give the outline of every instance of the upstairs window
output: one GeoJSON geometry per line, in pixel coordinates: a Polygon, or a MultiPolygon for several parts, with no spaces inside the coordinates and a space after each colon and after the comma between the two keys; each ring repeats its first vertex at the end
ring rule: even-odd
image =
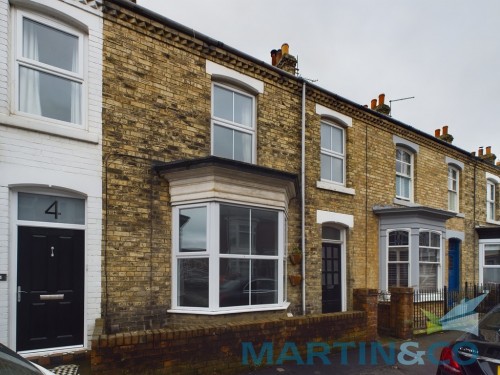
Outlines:
{"type": "Polygon", "coordinates": [[[408,200],[412,200],[413,192],[413,155],[409,152],[401,148],[396,148],[396,197],[400,199],[408,200]]]}
{"type": "Polygon", "coordinates": [[[450,166],[448,168],[448,211],[459,212],[459,174],[458,170],[450,166]]]}
{"type": "Polygon", "coordinates": [[[16,72],[18,84],[16,88],[16,110],[32,116],[47,118],[58,121],[79,125],[83,125],[82,95],[84,88],[83,61],[83,34],[60,23],[25,12],[17,12],[17,26],[18,34],[17,39],[16,72]]]}
{"type": "Polygon", "coordinates": [[[255,158],[254,152],[255,146],[255,97],[246,93],[230,87],[219,84],[213,84],[212,107],[212,154],[217,156],[239,161],[250,163],[254,162],[255,158]]]}
{"type": "Polygon", "coordinates": [[[326,122],[321,122],[321,179],[343,185],[345,184],[345,131],[342,127],[326,122]]]}
{"type": "Polygon", "coordinates": [[[492,181],[488,180],[487,183],[487,196],[486,200],[487,204],[487,220],[495,221],[496,219],[496,208],[495,210],[496,202],[496,184],[492,181]]]}

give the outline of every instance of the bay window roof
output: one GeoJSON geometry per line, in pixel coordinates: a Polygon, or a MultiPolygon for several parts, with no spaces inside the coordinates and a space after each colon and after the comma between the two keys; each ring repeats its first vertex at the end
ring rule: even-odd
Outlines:
{"type": "Polygon", "coordinates": [[[296,196],[298,189],[298,176],[295,174],[233,160],[212,156],[203,158],[174,161],[155,166],[155,170],[169,181],[171,200],[173,205],[212,200],[216,200],[264,206],[287,210],[289,201],[296,196]]]}

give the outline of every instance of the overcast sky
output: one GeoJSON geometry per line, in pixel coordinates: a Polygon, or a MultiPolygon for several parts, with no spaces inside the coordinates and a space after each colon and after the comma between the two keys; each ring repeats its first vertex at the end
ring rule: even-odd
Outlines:
{"type": "Polygon", "coordinates": [[[477,151],[479,146],[490,146],[500,161],[500,0],[494,0],[266,0],[137,0],[138,4],[270,64],[270,51],[281,47],[284,42],[289,44],[291,54],[298,57],[301,77],[315,81],[316,85],[360,104],[368,104],[381,93],[386,93],[386,103],[392,100],[392,117],[430,134],[444,125],[449,125],[449,133],[455,137],[453,144],[467,151],[477,151]],[[415,99],[394,101],[408,96],[415,99]]]}

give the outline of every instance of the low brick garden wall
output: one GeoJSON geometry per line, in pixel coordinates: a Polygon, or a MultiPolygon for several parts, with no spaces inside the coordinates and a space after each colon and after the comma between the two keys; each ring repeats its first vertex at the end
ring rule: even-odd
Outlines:
{"type": "Polygon", "coordinates": [[[242,343],[251,342],[258,357],[262,343],[273,343],[273,361],[276,361],[285,343],[289,342],[296,346],[304,360],[308,342],[325,342],[331,345],[335,342],[359,342],[367,339],[367,314],[363,311],[352,312],[302,316],[298,317],[269,319],[265,321],[256,321],[232,323],[199,327],[194,326],[172,329],[163,329],[111,334],[103,334],[98,331],[103,327],[98,325],[92,343],[91,366],[93,374],[167,374],[171,375],[198,374],[235,374],[254,367],[251,362],[243,364],[242,343]]]}

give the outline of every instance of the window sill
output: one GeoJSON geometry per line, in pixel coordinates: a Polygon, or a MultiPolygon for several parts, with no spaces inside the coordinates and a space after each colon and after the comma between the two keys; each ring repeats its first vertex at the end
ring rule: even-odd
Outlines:
{"type": "Polygon", "coordinates": [[[232,314],[245,313],[262,312],[269,311],[286,310],[289,306],[291,302],[286,302],[279,306],[274,306],[258,308],[251,308],[253,309],[245,308],[239,308],[224,310],[208,311],[210,310],[201,310],[194,308],[188,310],[180,308],[175,308],[167,310],[168,313],[182,314],[205,315],[217,315],[232,314]]]}
{"type": "Polygon", "coordinates": [[[92,134],[82,129],[72,128],[66,127],[59,125],[46,123],[28,118],[23,118],[10,116],[0,115],[0,125],[26,130],[39,133],[58,136],[64,138],[82,141],[88,143],[95,144],[99,144],[100,138],[97,134],[92,134]]]}
{"type": "Polygon", "coordinates": [[[500,225],[500,221],[492,220],[491,219],[487,219],[486,222],[490,224],[499,225],[500,225]]]}
{"type": "Polygon", "coordinates": [[[355,195],[355,189],[345,187],[331,182],[323,181],[317,181],[317,188],[323,189],[351,195],[355,195]]]}
{"type": "Polygon", "coordinates": [[[415,203],[408,200],[401,199],[397,198],[394,198],[393,203],[396,204],[409,207],[419,207],[420,205],[415,203]]]}

